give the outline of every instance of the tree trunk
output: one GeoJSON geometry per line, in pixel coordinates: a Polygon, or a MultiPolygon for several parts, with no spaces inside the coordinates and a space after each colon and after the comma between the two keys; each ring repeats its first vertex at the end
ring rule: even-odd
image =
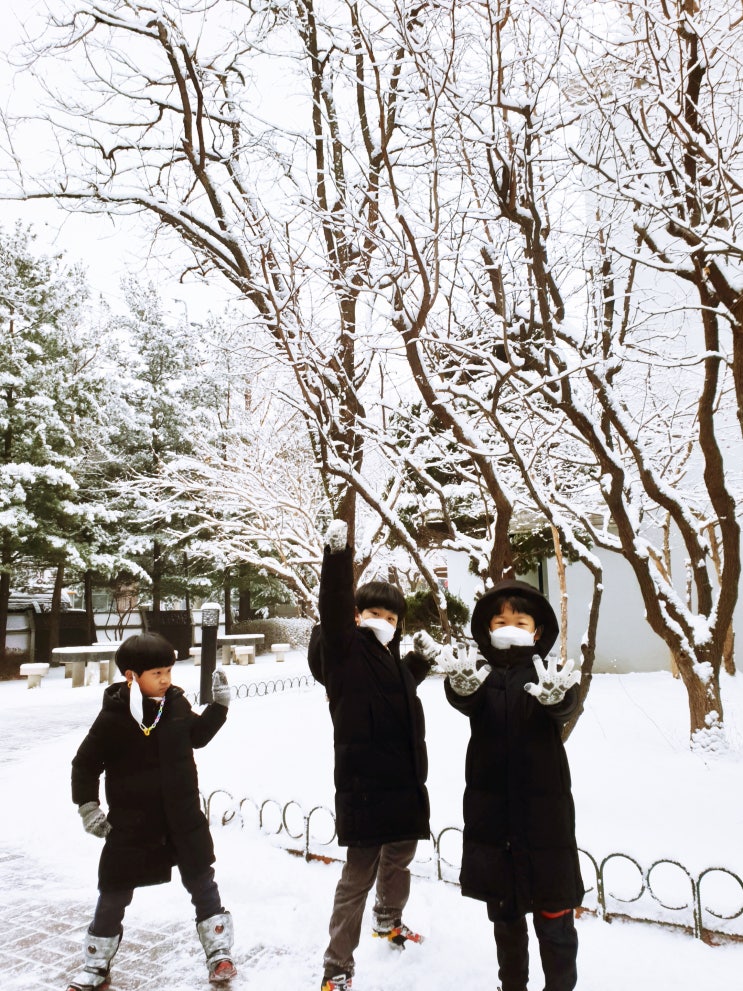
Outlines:
{"type": "Polygon", "coordinates": [[[84,608],[86,615],[87,637],[89,644],[95,643],[97,634],[96,629],[93,602],[93,575],[91,570],[87,569],[84,574],[83,582],[84,586],[84,608]]]}
{"type": "Polygon", "coordinates": [[[158,541],[154,540],[152,545],[153,551],[152,584],[152,612],[159,613],[161,606],[161,584],[162,570],[161,549],[158,541]]]}
{"type": "Polygon", "coordinates": [[[226,635],[231,635],[233,624],[232,601],[232,584],[231,569],[229,566],[224,569],[224,626],[226,635]]]}
{"type": "Polygon", "coordinates": [[[49,654],[45,661],[51,661],[52,651],[60,645],[60,626],[61,596],[64,579],[65,567],[64,562],[60,562],[57,566],[52,597],[49,631],[49,654]]]}
{"type": "Polygon", "coordinates": [[[726,634],[723,650],[723,666],[727,674],[732,675],[736,675],[736,668],[734,656],[734,648],[735,638],[734,629],[731,623],[726,634]]]}
{"type": "Polygon", "coordinates": [[[690,717],[690,736],[693,750],[716,752],[724,748],[725,744],[723,725],[723,709],[719,683],[719,666],[715,666],[706,658],[701,656],[693,661],[688,656],[678,654],[676,660],[680,676],[685,686],[688,697],[690,717]],[[702,670],[709,670],[709,677],[706,681],[695,672],[694,667],[698,670],[703,665],[702,670]]]}
{"type": "MultiPolygon", "coordinates": [[[[10,594],[10,554],[7,546],[4,546],[2,556],[2,571],[0,571],[0,663],[5,662],[6,658],[7,632],[8,610],[10,594]]],[[[33,660],[33,656],[29,656],[29,660],[33,660]]]]}
{"type": "Polygon", "coordinates": [[[243,622],[251,618],[251,591],[249,582],[247,579],[248,569],[245,565],[240,565],[240,581],[238,605],[238,621],[243,622]]]}
{"type": "Polygon", "coordinates": [[[560,654],[561,664],[565,664],[567,657],[568,609],[568,601],[566,571],[562,553],[559,530],[550,522],[553,541],[560,594],[560,654]]]}
{"type": "Polygon", "coordinates": [[[191,600],[189,584],[189,567],[188,556],[185,551],[183,554],[183,567],[185,582],[185,592],[184,596],[185,602],[184,602],[186,611],[190,613],[191,607],[191,600]]]}

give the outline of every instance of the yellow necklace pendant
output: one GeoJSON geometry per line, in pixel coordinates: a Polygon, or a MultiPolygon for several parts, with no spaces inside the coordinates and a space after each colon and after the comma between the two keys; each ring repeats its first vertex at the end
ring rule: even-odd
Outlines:
{"type": "Polygon", "coordinates": [[[151,731],[151,727],[142,727],[143,734],[147,737],[149,736],[151,731]]]}

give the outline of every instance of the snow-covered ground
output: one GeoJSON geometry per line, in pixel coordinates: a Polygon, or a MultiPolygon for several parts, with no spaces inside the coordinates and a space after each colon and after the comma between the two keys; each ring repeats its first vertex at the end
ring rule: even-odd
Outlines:
{"type": "MultiPolygon", "coordinates": [[[[236,958],[241,971],[234,988],[260,987],[262,991],[319,987],[330,907],[340,864],[307,861],[284,851],[278,810],[291,802],[286,821],[293,833],[301,830],[301,814],[317,806],[333,807],[331,727],[323,690],[317,686],[233,701],[227,725],[198,757],[201,789],[211,799],[219,886],[236,922],[236,958]],[[223,828],[218,821],[244,797],[265,805],[265,831],[259,831],[251,801],[223,828]]],[[[568,744],[576,800],[579,844],[598,862],[613,852],[632,856],[644,871],[661,858],[680,862],[695,880],[709,866],[743,875],[743,678],[726,678],[722,687],[732,751],[723,758],[703,759],[689,752],[684,688],[666,673],[595,676],[585,712],[568,744]]],[[[84,833],[69,795],[69,761],[100,706],[100,686],[74,689],[55,668],[37,690],[27,690],[24,682],[0,683],[0,793],[4,798],[2,846],[25,852],[46,882],[42,891],[52,913],[56,903],[93,902],[100,842],[84,833]]],[[[426,942],[399,955],[363,934],[353,987],[359,991],[444,991],[453,987],[496,988],[495,949],[484,905],[461,897],[457,887],[434,879],[430,863],[420,862],[405,920],[426,936],[426,942]]],[[[730,991],[741,986],[743,942],[711,946],[687,934],[640,922],[606,922],[585,913],[578,921],[580,991],[730,991]]],[[[445,703],[441,681],[432,678],[420,688],[427,719],[433,833],[460,824],[467,721],[445,703]]],[[[164,991],[185,991],[206,982],[196,950],[188,896],[177,882],[136,892],[126,923],[142,927],[183,921],[183,951],[161,986],[164,991]]],[[[307,673],[305,658],[295,652],[282,665],[265,655],[255,665],[225,668],[232,685],[307,673]]],[[[701,903],[731,916],[743,907],[743,890],[718,873],[703,882],[701,903]]],[[[653,890],[667,905],[691,903],[691,883],[681,870],[661,865],[652,873],[653,890]]],[[[646,893],[635,904],[609,900],[613,911],[692,922],[691,907],[676,913],[663,908],[646,893]]],[[[606,871],[606,889],[629,900],[639,893],[638,872],[616,859],[606,871]]],[[[446,876],[457,879],[458,837],[453,830],[442,844],[446,876]]],[[[316,851],[337,856],[335,844],[324,846],[329,820],[320,812],[313,817],[316,851]]],[[[198,690],[199,669],[180,661],[173,680],[190,692],[198,690]]],[[[543,988],[535,941],[529,991],[543,988]]],[[[743,932],[743,918],[719,925],[743,932]]],[[[587,885],[596,885],[587,859],[584,874],[587,885]]],[[[432,855],[432,844],[421,845],[421,861],[432,855]]],[[[593,891],[585,904],[596,905],[593,891]]]]}

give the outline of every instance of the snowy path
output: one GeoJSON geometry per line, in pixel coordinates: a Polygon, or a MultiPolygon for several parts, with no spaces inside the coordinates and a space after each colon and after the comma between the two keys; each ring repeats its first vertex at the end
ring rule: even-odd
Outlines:
{"type": "MultiPolygon", "coordinates": [[[[69,797],[69,761],[100,704],[100,687],[73,690],[56,676],[32,692],[19,683],[0,684],[0,729],[3,741],[0,780],[4,809],[0,859],[0,958],[8,991],[61,991],[77,966],[79,943],[93,905],[99,842],[83,833],[69,797]]],[[[713,767],[689,756],[684,747],[684,712],[662,677],[595,678],[589,709],[569,745],[583,845],[608,851],[612,842],[648,857],[657,852],[705,866],[719,857],[740,869],[743,816],[738,752],[713,767]],[[699,828],[703,811],[714,806],[719,813],[712,834],[699,828]]],[[[281,850],[276,839],[235,823],[214,829],[218,877],[224,901],[235,917],[238,976],[233,990],[318,991],[329,910],[341,865],[306,862],[281,850]]],[[[198,758],[203,792],[227,788],[234,794],[332,805],[332,775],[329,721],[322,691],[314,689],[234,702],[226,728],[198,758]]],[[[370,917],[366,916],[353,991],[448,991],[459,986],[494,991],[496,984],[494,943],[483,905],[461,897],[457,887],[416,877],[406,918],[427,940],[399,954],[369,937],[370,917]]],[[[604,923],[585,914],[580,920],[579,991],[738,991],[743,971],[743,943],[712,947],[688,936],[641,923],[604,923]]],[[[125,940],[115,962],[111,991],[191,991],[208,986],[186,894],[177,882],[137,892],[125,922],[125,940]]],[[[432,804],[437,825],[455,824],[459,815],[466,725],[440,705],[440,685],[433,683],[422,692],[428,725],[432,804]]],[[[290,674],[292,668],[292,664],[227,669],[231,683],[290,674]]],[[[743,724],[743,701],[737,684],[726,686],[731,724],[743,724]]],[[[197,687],[198,669],[178,666],[176,680],[190,691],[197,687]]],[[[543,987],[535,950],[529,991],[543,987]]]]}

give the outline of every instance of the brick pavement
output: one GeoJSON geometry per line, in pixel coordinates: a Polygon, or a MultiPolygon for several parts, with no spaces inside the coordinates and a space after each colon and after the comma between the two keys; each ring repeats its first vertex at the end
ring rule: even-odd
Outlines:
{"type": "MultiPolygon", "coordinates": [[[[20,852],[2,851],[0,855],[0,888],[3,892],[0,914],[0,962],[3,991],[63,991],[80,968],[82,939],[92,910],[91,901],[65,897],[61,892],[50,898],[48,892],[55,880],[39,877],[30,859],[20,852]]],[[[155,925],[146,929],[124,922],[125,936],[112,968],[110,990],[115,991],[146,991],[209,988],[203,955],[195,930],[181,922],[155,925]]]]}

